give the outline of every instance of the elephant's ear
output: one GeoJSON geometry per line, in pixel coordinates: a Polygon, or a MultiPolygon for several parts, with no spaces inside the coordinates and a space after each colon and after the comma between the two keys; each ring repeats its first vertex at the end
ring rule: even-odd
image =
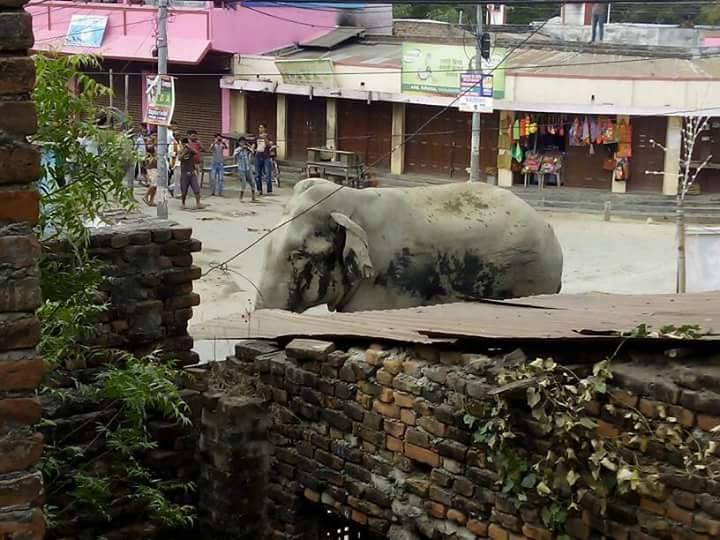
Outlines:
{"type": "Polygon", "coordinates": [[[343,253],[343,265],[347,274],[351,279],[351,283],[356,283],[363,279],[372,279],[375,275],[375,271],[369,253],[369,248],[367,235],[363,228],[344,214],[336,212],[332,212],[331,217],[334,222],[345,230],[345,239],[343,253]]]}

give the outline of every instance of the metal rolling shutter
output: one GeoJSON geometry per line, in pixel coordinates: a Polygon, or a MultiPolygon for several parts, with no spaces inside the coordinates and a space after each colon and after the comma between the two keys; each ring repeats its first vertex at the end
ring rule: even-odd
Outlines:
{"type": "Polygon", "coordinates": [[[176,104],[174,120],[178,125],[180,134],[184,136],[188,129],[197,129],[202,145],[207,147],[212,143],[215,134],[221,132],[222,121],[221,116],[221,93],[218,76],[183,76],[176,79],[176,104]]]}

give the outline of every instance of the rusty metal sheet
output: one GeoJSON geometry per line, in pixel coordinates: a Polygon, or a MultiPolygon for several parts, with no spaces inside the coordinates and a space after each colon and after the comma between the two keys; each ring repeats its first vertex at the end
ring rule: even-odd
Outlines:
{"type": "Polygon", "coordinates": [[[316,337],[357,337],[413,343],[429,343],[465,338],[515,340],[576,340],[606,336],[616,338],[618,334],[631,331],[642,323],[658,330],[661,326],[695,324],[709,334],[702,339],[720,340],[720,291],[681,295],[620,295],[600,293],[538,296],[511,301],[494,301],[448,304],[407,309],[309,315],[272,310],[262,310],[254,313],[249,324],[239,316],[212,321],[193,327],[192,334],[197,339],[240,339],[248,337],[276,338],[301,336],[316,337]]]}

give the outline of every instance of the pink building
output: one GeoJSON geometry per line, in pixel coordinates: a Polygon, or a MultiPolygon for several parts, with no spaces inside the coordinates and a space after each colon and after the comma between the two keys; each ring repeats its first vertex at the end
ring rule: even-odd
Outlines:
{"type": "MultiPolygon", "coordinates": [[[[190,0],[171,0],[168,24],[169,73],[176,75],[176,106],[175,119],[182,131],[192,128],[198,129],[203,142],[209,142],[215,132],[228,131],[230,115],[229,91],[220,89],[220,77],[230,73],[233,55],[252,55],[315,39],[331,32],[340,24],[347,25],[364,24],[362,5],[340,9],[325,5],[316,9],[288,5],[270,6],[257,3],[226,2],[227,7],[221,7],[221,3],[190,0]]],[[[56,0],[31,0],[26,9],[32,14],[36,51],[57,51],[63,54],[93,53],[102,56],[104,66],[94,76],[103,83],[112,85],[114,91],[113,106],[127,110],[135,121],[141,120],[145,94],[145,75],[156,72],[155,46],[157,8],[137,0],[125,0],[91,3],[56,0]],[[93,24],[94,31],[88,33],[81,30],[93,24]]]]}

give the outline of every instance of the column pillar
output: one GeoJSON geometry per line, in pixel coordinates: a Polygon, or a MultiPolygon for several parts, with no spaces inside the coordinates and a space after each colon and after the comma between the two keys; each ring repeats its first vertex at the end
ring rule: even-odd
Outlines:
{"type": "Polygon", "coordinates": [[[503,187],[512,187],[513,183],[513,174],[511,169],[512,163],[512,140],[509,132],[512,128],[514,120],[514,111],[500,111],[499,125],[497,146],[498,150],[497,164],[498,172],[498,186],[503,187]]]}
{"type": "MultiPolygon", "coordinates": [[[[611,188],[611,193],[623,193],[627,192],[627,181],[622,180],[618,181],[614,179],[614,172],[608,172],[608,174],[612,175],[611,188]]],[[[616,117],[617,125],[621,123],[628,123],[631,121],[629,116],[625,115],[619,115],[616,117]]],[[[632,178],[629,180],[632,181],[632,178]]]]}
{"type": "Polygon", "coordinates": [[[276,99],[276,128],[277,158],[281,160],[286,159],[287,155],[287,143],[288,139],[287,118],[287,96],[283,94],[277,94],[276,99]]]}
{"type": "Polygon", "coordinates": [[[405,137],[405,123],[406,105],[403,103],[393,103],[392,120],[392,138],[391,142],[393,151],[391,155],[391,173],[398,175],[403,174],[404,170],[405,144],[403,144],[405,137]]]}
{"type": "Polygon", "coordinates": [[[683,117],[667,117],[666,140],[665,144],[666,148],[664,163],[663,188],[663,194],[676,196],[679,188],[679,174],[681,165],[683,117]]]}
{"type": "Polygon", "coordinates": [[[337,130],[337,102],[336,98],[326,98],[326,147],[337,150],[338,149],[337,130]]]}
{"type": "Polygon", "coordinates": [[[246,95],[243,91],[230,90],[230,123],[231,131],[239,133],[247,133],[247,102],[246,95]]]}

